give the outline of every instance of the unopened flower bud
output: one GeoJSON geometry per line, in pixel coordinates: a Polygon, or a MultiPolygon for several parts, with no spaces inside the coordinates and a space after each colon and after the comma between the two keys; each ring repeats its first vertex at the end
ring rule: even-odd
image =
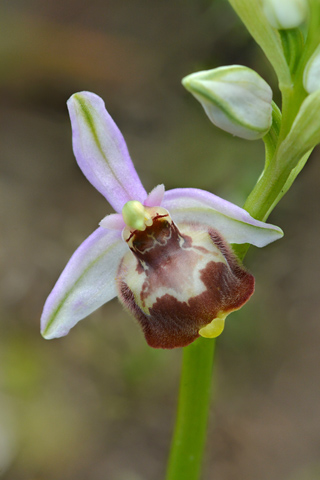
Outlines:
{"type": "Polygon", "coordinates": [[[279,29],[287,29],[296,28],[306,20],[308,13],[308,4],[307,0],[263,0],[263,6],[264,12],[269,22],[274,28],[279,29]]]}
{"type": "Polygon", "coordinates": [[[303,84],[306,91],[310,94],[320,89],[320,44],[308,61],[304,71],[303,80],[303,84]]]}
{"type": "Polygon", "coordinates": [[[183,85],[199,100],[210,120],[218,127],[232,134],[246,139],[253,140],[263,137],[270,129],[272,122],[272,91],[269,85],[254,71],[246,67],[236,65],[221,67],[212,70],[202,71],[189,75],[182,80],[183,85]]]}

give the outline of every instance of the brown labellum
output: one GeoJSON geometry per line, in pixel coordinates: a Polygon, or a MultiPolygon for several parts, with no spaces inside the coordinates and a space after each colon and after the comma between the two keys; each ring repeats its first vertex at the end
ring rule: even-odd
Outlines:
{"type": "Polygon", "coordinates": [[[117,280],[119,298],[125,307],[131,312],[141,325],[149,345],[156,348],[171,348],[187,346],[199,336],[199,330],[210,323],[218,316],[225,315],[240,308],[250,297],[254,290],[254,277],[239,264],[230,247],[217,231],[201,225],[179,225],[179,230],[166,211],[155,215],[150,226],[141,231],[133,230],[126,240],[130,249],[123,259],[119,268],[117,280]]]}

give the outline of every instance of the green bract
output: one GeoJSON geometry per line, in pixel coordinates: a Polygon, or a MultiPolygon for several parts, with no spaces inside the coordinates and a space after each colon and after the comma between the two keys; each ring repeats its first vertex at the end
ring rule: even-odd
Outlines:
{"type": "Polygon", "coordinates": [[[199,100],[208,116],[213,123],[220,128],[236,136],[250,140],[254,140],[264,137],[269,130],[272,122],[272,91],[268,84],[254,71],[246,67],[237,65],[221,67],[212,70],[202,71],[189,75],[182,80],[184,87],[188,90],[199,100]]]}
{"type": "Polygon", "coordinates": [[[285,139],[280,146],[278,152],[278,156],[284,158],[286,163],[287,164],[294,168],[306,153],[320,143],[320,118],[319,114],[320,108],[320,91],[319,89],[305,98],[294,121],[290,131],[285,139]]]}

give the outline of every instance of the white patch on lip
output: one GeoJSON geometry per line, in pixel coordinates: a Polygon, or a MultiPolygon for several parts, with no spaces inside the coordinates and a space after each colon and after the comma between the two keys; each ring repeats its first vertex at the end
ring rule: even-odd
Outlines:
{"type": "MultiPolygon", "coordinates": [[[[204,292],[206,288],[200,277],[200,272],[205,269],[209,262],[220,262],[227,265],[226,260],[220,250],[213,242],[208,232],[202,230],[200,226],[179,225],[180,234],[192,237],[192,246],[183,248],[184,252],[181,256],[181,263],[174,253],[171,258],[175,266],[168,270],[168,277],[164,271],[159,272],[159,285],[151,286],[151,290],[142,301],[141,296],[145,282],[149,279],[146,273],[147,266],[143,266],[146,271],[140,271],[138,261],[135,256],[131,251],[126,254],[123,260],[119,273],[119,278],[125,282],[134,295],[135,301],[145,314],[149,315],[149,310],[159,298],[167,294],[172,296],[180,302],[188,302],[190,298],[197,296],[204,292]],[[192,260],[192,265],[188,264],[188,259],[192,260]]],[[[158,275],[154,271],[153,275],[158,275]]],[[[176,254],[179,255],[179,249],[176,254]]]]}

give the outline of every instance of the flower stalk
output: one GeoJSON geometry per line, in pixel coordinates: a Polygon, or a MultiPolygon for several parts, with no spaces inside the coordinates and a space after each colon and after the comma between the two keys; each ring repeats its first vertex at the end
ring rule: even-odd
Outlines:
{"type": "Polygon", "coordinates": [[[199,477],[201,468],[206,437],[212,386],[212,375],[215,344],[215,339],[211,339],[199,338],[189,346],[183,349],[183,363],[180,383],[180,387],[177,416],[168,465],[166,480],[194,480],[199,477]]]}

